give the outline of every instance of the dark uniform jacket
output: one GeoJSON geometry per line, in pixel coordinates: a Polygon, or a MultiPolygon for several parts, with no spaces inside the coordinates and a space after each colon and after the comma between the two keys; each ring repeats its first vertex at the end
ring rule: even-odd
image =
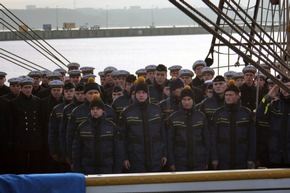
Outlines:
{"type": "Polygon", "coordinates": [[[43,99],[41,99],[41,106],[42,120],[44,131],[43,135],[44,145],[44,149],[48,151],[48,127],[50,115],[54,107],[62,103],[63,103],[63,96],[61,96],[59,100],[57,100],[51,95],[43,99]]]}
{"type": "Polygon", "coordinates": [[[200,87],[204,82],[204,80],[202,79],[197,78],[199,77],[195,77],[192,82],[192,85],[195,87],[200,87]]]}
{"type": "Polygon", "coordinates": [[[121,114],[121,118],[120,122],[121,126],[121,130],[125,146],[125,160],[129,160],[130,164],[129,172],[154,172],[161,171],[162,167],[162,157],[167,157],[166,146],[166,141],[165,130],[160,108],[156,105],[147,103],[149,102],[139,103],[135,98],[135,102],[126,108],[121,114]]]}
{"type": "MultiPolygon", "coordinates": [[[[12,118],[11,107],[8,100],[5,99],[0,97],[0,107],[1,105],[0,112],[0,152],[5,151],[7,151],[10,147],[11,149],[12,137],[12,118]]],[[[1,169],[1,165],[0,167],[1,169]]]]}
{"type": "MultiPolygon", "coordinates": [[[[257,120],[265,122],[269,122],[270,126],[268,136],[266,133],[268,140],[267,142],[269,154],[269,162],[277,164],[290,164],[290,99],[285,99],[281,93],[278,100],[272,101],[272,104],[270,99],[266,97],[261,102],[257,111],[257,120]]],[[[263,131],[266,132],[268,131],[263,131]]]]}
{"type": "Polygon", "coordinates": [[[130,103],[130,98],[127,96],[124,95],[117,98],[117,99],[112,102],[111,106],[115,112],[116,113],[117,121],[118,122],[120,114],[130,103]]]}
{"type": "Polygon", "coordinates": [[[80,172],[86,174],[101,174],[122,173],[122,166],[124,159],[123,149],[123,145],[121,141],[121,136],[120,131],[113,122],[101,117],[97,119],[89,116],[86,121],[82,122],[77,129],[76,136],[73,143],[72,158],[73,167],[75,172],[80,172]]]}
{"type": "Polygon", "coordinates": [[[4,86],[0,88],[0,96],[2,96],[8,94],[10,92],[10,88],[8,86],[4,85],[2,85],[4,86]]]}
{"type": "Polygon", "coordinates": [[[174,112],[178,110],[180,101],[179,100],[178,98],[173,96],[174,95],[170,95],[168,98],[163,100],[159,103],[159,107],[161,108],[162,114],[163,119],[167,122],[169,118],[170,115],[174,112]]]}
{"type": "MultiPolygon", "coordinates": [[[[167,98],[163,92],[164,85],[168,84],[166,82],[162,85],[158,85],[156,81],[154,79],[154,81],[150,86],[149,84],[149,89],[150,103],[155,104],[157,104],[164,99],[166,99],[167,98]]],[[[169,80],[164,80],[167,81],[169,80]]]]}
{"type": "Polygon", "coordinates": [[[71,112],[77,107],[82,104],[84,103],[77,100],[74,96],[73,101],[73,102],[64,107],[63,114],[61,118],[60,125],[59,135],[60,139],[60,145],[62,153],[65,157],[67,157],[66,144],[66,136],[68,123],[71,115],[71,112]]]}
{"type": "Polygon", "coordinates": [[[21,151],[32,151],[41,150],[43,142],[42,139],[43,129],[41,121],[40,102],[39,98],[32,95],[28,97],[21,92],[15,99],[11,100],[12,105],[13,119],[13,146],[14,150],[21,151]]]}
{"type": "MultiPolygon", "coordinates": [[[[81,123],[85,121],[89,115],[90,111],[89,106],[90,103],[85,99],[84,103],[73,110],[71,114],[67,129],[66,137],[66,141],[67,145],[66,148],[67,152],[66,154],[70,159],[71,157],[72,150],[72,146],[74,139],[76,130],[80,124],[81,123]]],[[[115,113],[111,107],[107,105],[105,105],[105,116],[107,120],[112,120],[110,121],[116,122],[116,117],[115,113]]]]}
{"type": "Polygon", "coordinates": [[[218,169],[247,169],[247,161],[254,162],[256,153],[256,130],[254,126],[252,112],[246,107],[241,106],[239,101],[236,105],[226,105],[216,110],[211,121],[215,124],[211,124],[210,132],[211,138],[211,159],[214,161],[218,161],[218,169]]]}
{"type": "Polygon", "coordinates": [[[250,109],[252,112],[255,108],[256,110],[256,87],[254,85],[250,86],[249,86],[245,83],[241,85],[239,89],[240,89],[241,93],[241,98],[242,106],[246,107],[250,109]]]}
{"type": "Polygon", "coordinates": [[[60,139],[59,135],[60,131],[60,122],[63,115],[63,110],[65,106],[71,102],[71,101],[64,100],[64,102],[54,107],[50,115],[48,129],[48,137],[49,151],[50,155],[58,155],[60,159],[60,161],[64,161],[64,156],[62,153],[60,145],[60,139]]]}
{"type": "Polygon", "coordinates": [[[15,94],[10,91],[8,94],[2,96],[0,97],[4,98],[8,100],[11,100],[18,96],[19,95],[15,94]]]}
{"type": "Polygon", "coordinates": [[[210,146],[210,142],[208,128],[207,120],[204,114],[194,108],[188,110],[181,107],[180,109],[172,114],[169,119],[168,140],[168,165],[171,166],[175,165],[177,171],[204,170],[209,160],[210,146]]]}
{"type": "Polygon", "coordinates": [[[211,119],[215,111],[215,110],[224,105],[224,98],[221,99],[216,93],[217,92],[213,92],[213,96],[210,98],[208,98],[201,102],[199,106],[199,110],[205,114],[207,118],[209,124],[211,121],[211,119]]]}

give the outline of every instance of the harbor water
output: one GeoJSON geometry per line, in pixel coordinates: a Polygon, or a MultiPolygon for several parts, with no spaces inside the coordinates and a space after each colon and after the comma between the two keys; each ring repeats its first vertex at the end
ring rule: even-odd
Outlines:
{"type": "MultiPolygon", "coordinates": [[[[66,58],[69,62],[66,61],[53,51],[54,54],[66,64],[70,62],[76,62],[83,66],[91,66],[95,67],[95,75],[109,65],[121,69],[134,73],[138,69],[143,68],[147,65],[152,64],[164,64],[168,67],[172,65],[180,65],[184,68],[191,69],[192,65],[196,60],[205,59],[209,51],[212,35],[207,34],[203,35],[161,36],[133,37],[107,38],[70,39],[46,40],[50,45],[66,58]]],[[[1,41],[0,46],[1,50],[4,54],[3,49],[48,69],[53,70],[59,67],[50,60],[46,58],[48,54],[42,51],[45,56],[32,47],[24,41],[1,41]]],[[[22,75],[27,75],[29,71],[19,66],[0,57],[0,71],[4,71],[8,74],[6,78],[16,77],[22,75]]],[[[39,42],[48,49],[53,50],[42,41],[39,42]]],[[[96,82],[99,82],[98,77],[96,82]]]]}

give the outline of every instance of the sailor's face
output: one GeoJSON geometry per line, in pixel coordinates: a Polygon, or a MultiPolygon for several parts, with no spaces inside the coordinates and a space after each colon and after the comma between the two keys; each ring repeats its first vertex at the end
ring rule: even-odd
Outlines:
{"type": "Polygon", "coordinates": [[[183,97],[181,101],[183,108],[187,109],[191,109],[194,103],[194,102],[191,97],[187,96],[183,97]]]}
{"type": "Polygon", "coordinates": [[[32,85],[23,85],[21,89],[22,93],[26,96],[29,97],[31,95],[33,87],[32,85]]]}
{"type": "Polygon", "coordinates": [[[184,85],[189,85],[192,81],[192,77],[188,76],[182,76],[180,77],[181,79],[184,83],[184,85]]]}
{"type": "MultiPolygon", "coordinates": [[[[288,92],[281,88],[282,89],[280,89],[282,94],[285,98],[289,98],[290,96],[290,94],[288,92]]],[[[290,90],[290,82],[288,82],[286,83],[283,84],[288,87],[290,90]]]]}
{"type": "Polygon", "coordinates": [[[148,96],[149,95],[145,92],[141,90],[140,90],[135,93],[136,97],[136,99],[140,102],[145,102],[147,100],[148,96]]]}
{"type": "Polygon", "coordinates": [[[238,101],[240,97],[239,93],[237,93],[233,91],[227,91],[225,94],[225,102],[228,104],[236,104],[238,101]]]}
{"type": "Polygon", "coordinates": [[[97,118],[101,117],[103,115],[104,111],[104,110],[98,107],[93,107],[90,112],[92,117],[97,118]]]}
{"type": "Polygon", "coordinates": [[[1,88],[4,84],[6,80],[6,78],[4,77],[0,77],[0,86],[1,88]]]}

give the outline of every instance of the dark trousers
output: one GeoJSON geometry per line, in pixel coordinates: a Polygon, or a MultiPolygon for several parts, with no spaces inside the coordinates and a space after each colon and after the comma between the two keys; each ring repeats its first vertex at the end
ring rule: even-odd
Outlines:
{"type": "Polygon", "coordinates": [[[24,174],[37,173],[41,173],[41,151],[14,151],[12,156],[13,169],[13,173],[18,174],[24,174]]]}

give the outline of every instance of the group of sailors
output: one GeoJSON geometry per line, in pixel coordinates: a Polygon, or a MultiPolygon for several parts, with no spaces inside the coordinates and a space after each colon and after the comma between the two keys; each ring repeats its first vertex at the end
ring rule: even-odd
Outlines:
{"type": "MultiPolygon", "coordinates": [[[[133,74],[125,70],[118,70],[110,65],[98,73],[100,84],[95,82],[94,67],[82,67],[77,63],[69,63],[68,72],[64,69],[57,69],[53,71],[32,71],[25,75],[8,79],[9,87],[5,85],[6,73],[0,71],[0,126],[0,173],[46,173],[74,171],[89,174],[101,174],[131,172],[190,171],[200,171],[210,169],[253,169],[259,167],[290,167],[290,118],[290,94],[276,85],[254,67],[250,65],[245,66],[241,72],[227,71],[223,76],[219,75],[202,60],[197,60],[190,69],[183,69],[179,64],[168,68],[163,64],[149,65],[133,74]],[[256,97],[260,105],[256,109],[256,97]],[[169,69],[171,79],[167,78],[169,69]]],[[[290,88],[290,79],[283,77],[284,84],[290,88]]],[[[270,71],[268,66],[260,64],[266,69],[270,71]]]]}

